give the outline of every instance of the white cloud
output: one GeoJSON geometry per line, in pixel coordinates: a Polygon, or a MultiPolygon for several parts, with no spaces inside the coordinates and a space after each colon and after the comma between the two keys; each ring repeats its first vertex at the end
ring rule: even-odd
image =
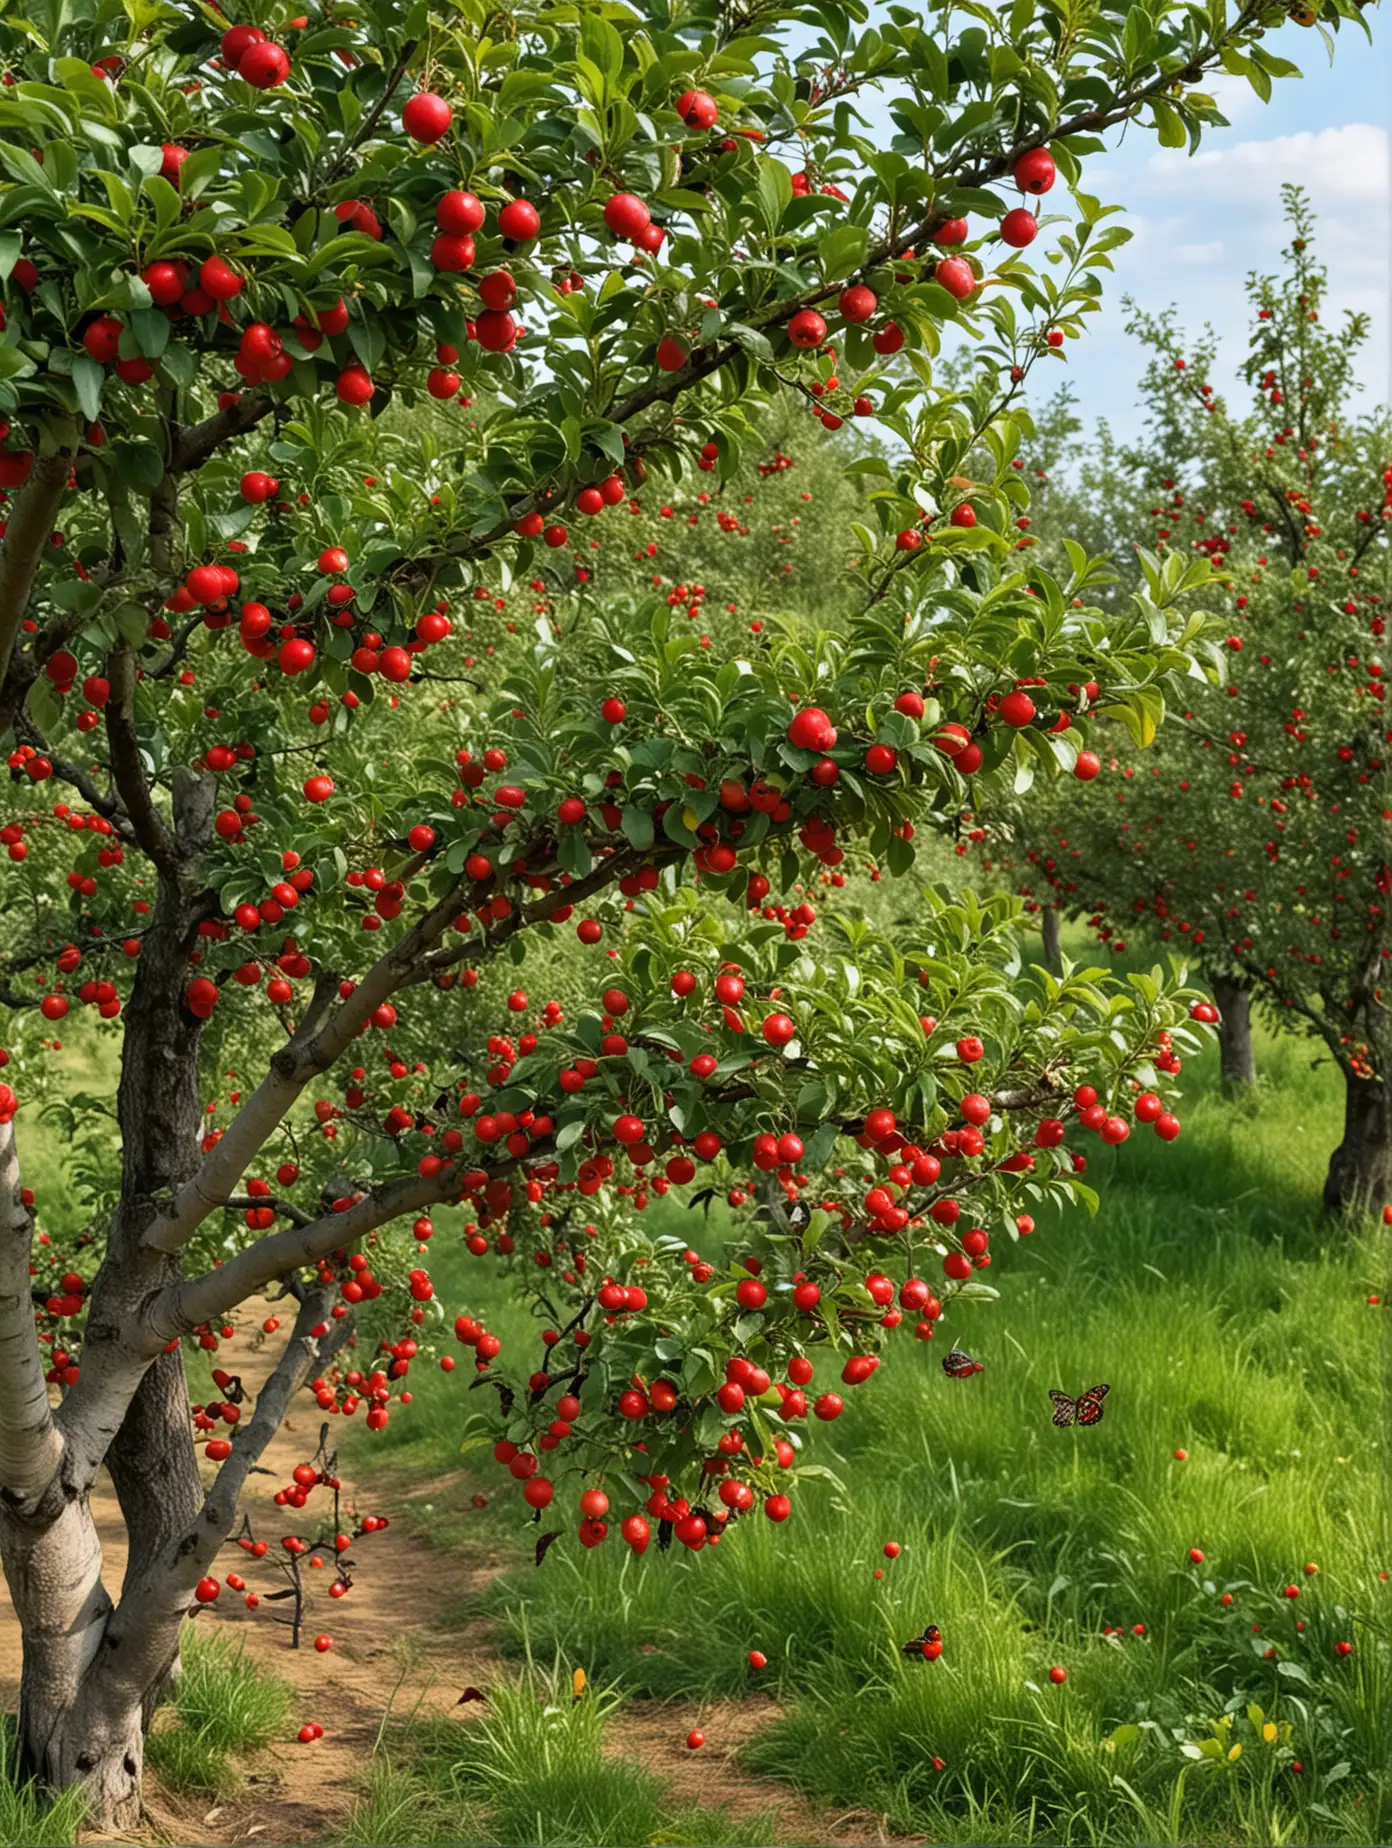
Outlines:
{"type": "Polygon", "coordinates": [[[1273,192],[1283,180],[1294,180],[1305,186],[1324,210],[1334,212],[1352,205],[1386,210],[1389,198],[1388,131],[1371,123],[1357,122],[1315,131],[1302,131],[1268,139],[1245,140],[1224,148],[1202,148],[1192,158],[1181,151],[1163,150],[1149,156],[1144,177],[1168,187],[1182,183],[1188,192],[1199,186],[1207,197],[1240,203],[1250,210],[1255,193],[1273,192]]]}
{"type": "MultiPolygon", "coordinates": [[[[1295,128],[1264,139],[1223,130],[1194,156],[1129,141],[1110,150],[1091,175],[1102,198],[1124,201],[1133,240],[1115,255],[1115,277],[1108,277],[1103,310],[1090,331],[1075,376],[1085,414],[1105,414],[1129,436],[1137,432],[1140,410],[1135,394],[1145,355],[1124,333],[1123,295],[1152,311],[1176,304],[1181,328],[1196,332],[1209,323],[1221,344],[1212,380],[1220,391],[1242,393],[1235,370],[1246,345],[1250,313],[1244,287],[1247,273],[1279,274],[1288,233],[1282,214],[1281,184],[1294,181],[1305,189],[1315,214],[1314,252],[1330,273],[1323,318],[1337,326],[1347,311],[1369,315],[1373,329],[1357,360],[1365,405],[1390,397],[1388,314],[1392,293],[1392,189],[1387,131],[1371,119],[1295,128]]],[[[1293,102],[1299,87],[1292,83],[1276,92],[1293,102]]]]}

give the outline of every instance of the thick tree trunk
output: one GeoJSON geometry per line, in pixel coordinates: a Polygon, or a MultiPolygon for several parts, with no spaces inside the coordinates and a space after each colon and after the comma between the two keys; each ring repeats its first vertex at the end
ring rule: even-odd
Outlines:
{"type": "Polygon", "coordinates": [[[1250,989],[1245,985],[1224,976],[1215,976],[1209,981],[1220,1013],[1219,1036],[1220,1068],[1223,1087],[1230,1091],[1239,1091],[1256,1083],[1256,1070],[1251,1025],[1250,989]]]}
{"type": "Polygon", "coordinates": [[[1332,1214],[1378,1212],[1392,1201],[1392,1093],[1383,1078],[1364,1079],[1346,1072],[1345,1122],[1343,1139],[1331,1156],[1324,1191],[1324,1207],[1332,1214]]]}
{"type": "Polygon", "coordinates": [[[107,1829],[127,1829],[139,1822],[144,1723],[141,1704],[112,1686],[101,1653],[112,1606],[101,1577],[101,1548],[86,1495],[67,1498],[57,1482],[46,1502],[29,1520],[9,1518],[0,1526],[5,1572],[24,1635],[18,1720],[21,1773],[57,1790],[81,1783],[88,1789],[90,1819],[107,1829]]]}
{"type": "MultiPolygon", "coordinates": [[[[177,1659],[180,1633],[203,1547],[210,1559],[226,1534],[230,1513],[215,1536],[201,1526],[204,1508],[181,1353],[152,1354],[141,1313],[150,1296],[178,1275],[178,1259],[145,1244],[145,1229],[200,1162],[199,1024],[181,1004],[200,905],[193,853],[163,869],[160,894],[127,1009],[117,1112],[121,1135],[122,1189],[89,1301],[80,1379],[55,1415],[62,1453],[50,1481],[27,1498],[0,1498],[0,1547],[23,1637],[19,1734],[24,1769],[52,1788],[84,1787],[90,1826],[106,1832],[127,1831],[140,1821],[145,1732],[177,1659]],[[127,1530],[128,1564],[117,1607],[103,1582],[101,1549],[87,1499],[101,1464],[109,1466],[127,1530]]],[[[207,791],[191,784],[176,792],[176,817],[195,823],[183,839],[196,841],[212,811],[207,791]]]]}
{"type": "Polygon", "coordinates": [[[1047,905],[1042,908],[1040,923],[1045,967],[1056,977],[1061,977],[1063,972],[1059,913],[1055,906],[1047,905]]]}

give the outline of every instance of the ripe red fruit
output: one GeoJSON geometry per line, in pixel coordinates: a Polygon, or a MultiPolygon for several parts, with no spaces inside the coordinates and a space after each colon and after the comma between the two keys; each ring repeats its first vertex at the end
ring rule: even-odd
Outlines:
{"type": "Polygon", "coordinates": [[[1033,242],[1038,230],[1038,222],[1034,215],[1025,208],[1014,208],[1002,220],[998,231],[1003,242],[1015,248],[1024,248],[1033,242]]]}
{"type": "Polygon", "coordinates": [[[967,503],[962,503],[954,508],[949,518],[949,522],[952,527],[960,529],[973,529],[977,522],[974,509],[967,503]]]}
{"type": "Polygon", "coordinates": [[[516,199],[508,202],[499,212],[498,227],[502,236],[514,242],[528,242],[536,238],[540,230],[540,215],[533,203],[524,199],[516,199]]]}
{"type": "Polygon", "coordinates": [[[879,356],[891,356],[903,349],[906,337],[898,322],[888,321],[872,335],[872,347],[879,356]]]}
{"type": "Polygon", "coordinates": [[[767,1300],[767,1287],[757,1278],[744,1278],[737,1284],[735,1295],[740,1307],[747,1310],[756,1310],[762,1308],[767,1300]]]}
{"type": "Polygon", "coordinates": [[[1056,1665],[1049,1668],[1049,1681],[1055,1685],[1060,1685],[1067,1681],[1067,1672],[1064,1667],[1056,1665]]]}
{"type": "Polygon", "coordinates": [[[890,773],[896,768],[898,761],[898,754],[892,747],[882,744],[874,744],[867,749],[865,760],[867,770],[873,774],[886,775],[890,773]]]}
{"type": "Polygon", "coordinates": [[[748,1662],[751,1669],[759,1671],[767,1666],[767,1658],[763,1653],[757,1650],[751,1650],[748,1654],[748,1662]]]}
{"type": "Polygon", "coordinates": [[[248,47],[237,67],[239,76],[254,87],[264,90],[280,86],[290,74],[291,65],[290,58],[283,48],[269,41],[260,41],[248,47]]]}
{"type": "Polygon", "coordinates": [[[485,211],[482,203],[473,193],[458,189],[453,189],[443,194],[436,206],[436,222],[440,231],[455,237],[471,236],[482,228],[485,218],[485,211]]]}
{"type": "Polygon", "coordinates": [[[621,723],[626,716],[626,708],[622,700],[615,697],[610,697],[603,702],[601,708],[601,715],[605,722],[614,725],[621,723]]]}
{"type": "Polygon", "coordinates": [[[476,336],[480,345],[487,351],[500,353],[509,351],[515,344],[518,336],[518,325],[511,313],[486,310],[479,314],[474,323],[476,336]]]}
{"type": "Polygon", "coordinates": [[[671,373],[681,370],[686,364],[689,356],[689,349],[685,342],[671,335],[666,335],[659,342],[656,353],[656,362],[660,370],[671,373]]]}
{"type": "Polygon", "coordinates": [[[1052,188],[1056,177],[1056,163],[1046,148],[1036,148],[1028,151],[1017,161],[1013,171],[1013,176],[1020,191],[1040,196],[1052,188]]]}
{"type": "Polygon", "coordinates": [[[790,1500],[785,1494],[776,1494],[767,1498],[764,1503],[764,1511],[768,1519],[776,1523],[783,1523],[790,1517],[792,1509],[790,1500]]]}
{"type": "Polygon", "coordinates": [[[1091,781],[1100,774],[1101,766],[1100,758],[1093,752],[1085,750],[1079,752],[1073,771],[1074,778],[1083,781],[1091,781]]]}
{"type": "Polygon", "coordinates": [[[787,1015],[782,1013],[772,1013],[763,1020],[761,1028],[762,1037],[770,1047],[780,1048],[788,1044],[793,1038],[796,1032],[795,1022],[787,1015]]]}
{"type": "Polygon", "coordinates": [[[315,657],[314,645],[305,638],[294,637],[284,643],[279,651],[278,662],[281,670],[284,674],[293,676],[305,671],[313,664],[315,657]]]}
{"type": "Polygon", "coordinates": [[[114,316],[105,315],[88,325],[82,336],[83,346],[90,357],[101,364],[108,364],[116,358],[123,324],[114,316]]]}
{"type": "Polygon", "coordinates": [[[327,1653],[332,1647],[332,1637],[326,1633],[321,1633],[314,1638],[313,1647],[317,1653],[327,1653]]]}
{"type": "Polygon", "coordinates": [[[339,400],[346,405],[357,407],[367,404],[373,396],[375,388],[372,380],[366,369],[359,365],[351,365],[341,370],[336,382],[336,394],[339,400]]]}
{"type": "Polygon", "coordinates": [[[871,289],[863,284],[855,284],[844,290],[840,295],[838,306],[843,319],[853,324],[863,323],[872,316],[878,305],[877,297],[871,289]]]}
{"type": "Polygon", "coordinates": [[[222,58],[229,67],[235,69],[248,48],[255,43],[261,42],[265,36],[261,30],[254,26],[244,24],[231,27],[222,34],[220,45],[222,58]]]}
{"type": "Polygon", "coordinates": [[[603,215],[606,226],[616,236],[633,243],[651,224],[651,211],[645,202],[634,194],[622,192],[611,196],[604,206],[603,215]]]}
{"type": "Polygon", "coordinates": [[[700,90],[687,90],[677,98],[676,110],[683,122],[689,127],[699,130],[707,130],[715,125],[718,114],[717,102],[707,93],[700,90]]]}
{"type": "Polygon", "coordinates": [[[932,242],[941,247],[955,247],[966,241],[969,234],[968,221],[964,218],[954,218],[945,221],[932,236],[932,242]]]}
{"type": "Polygon", "coordinates": [[[541,1476],[535,1476],[525,1483],[523,1490],[523,1499],[532,1509],[542,1509],[550,1504],[554,1496],[554,1486],[550,1480],[541,1476]]]}
{"type": "Polygon", "coordinates": [[[692,1730],[686,1737],[686,1745],[688,1749],[693,1750],[699,1749],[705,1745],[705,1735],[698,1730],[692,1730]]]}
{"type": "Polygon", "coordinates": [[[303,792],[307,800],[316,804],[324,802],[333,794],[334,786],[332,779],[326,775],[315,775],[305,780],[303,787],[303,792]]]}
{"type": "Polygon", "coordinates": [[[795,714],[788,727],[788,739],[795,747],[819,752],[829,750],[836,742],[837,734],[827,714],[821,708],[804,708],[795,714]]]}
{"type": "Polygon", "coordinates": [[[244,288],[244,279],[219,256],[213,255],[204,260],[199,272],[199,287],[216,302],[226,301],[235,297],[244,288]]]}
{"type": "Polygon", "coordinates": [[[215,1601],[219,1597],[221,1588],[220,1582],[216,1578],[204,1577],[199,1580],[195,1588],[194,1597],[199,1604],[209,1604],[215,1601]]]}
{"type": "Polygon", "coordinates": [[[412,96],[404,107],[401,120],[404,131],[419,144],[429,146],[439,142],[451,127],[452,111],[445,99],[432,92],[424,91],[412,96]]]}
{"type": "Polygon", "coordinates": [[[821,315],[814,310],[804,309],[794,316],[788,326],[788,336],[793,345],[805,349],[815,349],[825,342],[827,334],[827,324],[821,315]]]}
{"type": "Polygon", "coordinates": [[[622,1537],[636,1555],[641,1556],[650,1542],[651,1530],[648,1522],[641,1514],[631,1514],[625,1518],[620,1529],[622,1537]]]}
{"type": "Polygon", "coordinates": [[[1036,715],[1036,709],[1033,700],[1022,689],[1013,689],[1000,700],[998,710],[999,716],[1006,725],[1017,729],[1025,727],[1032,723],[1036,715]]]}
{"type": "Polygon", "coordinates": [[[963,300],[971,296],[977,285],[977,280],[971,266],[964,257],[949,257],[938,262],[934,271],[935,280],[955,299],[963,300]]]}

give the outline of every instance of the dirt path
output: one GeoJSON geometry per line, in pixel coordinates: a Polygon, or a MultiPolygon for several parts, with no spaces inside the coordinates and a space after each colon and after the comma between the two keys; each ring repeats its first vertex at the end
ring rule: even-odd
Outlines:
{"type": "MultiPolygon", "coordinates": [[[[177,1798],[147,1776],[148,1842],[289,1844],[334,1838],[350,1813],[357,1783],[387,1717],[427,1711],[468,1724],[486,1710],[478,1702],[458,1706],[460,1692],[510,1674],[487,1625],[442,1629],[436,1614],[462,1604],[505,1568],[505,1560],[431,1548],[410,1518],[410,1507],[458,1490],[463,1474],[376,1496],[367,1482],[342,1479],[345,1512],[394,1516],[387,1528],[354,1543],[355,1583],[347,1598],[331,1600],[332,1563],[303,1573],[310,1590],[301,1648],[291,1648],[289,1628],[273,1620],[291,1608],[289,1600],[263,1600],[286,1581],[270,1564],[250,1560],[234,1543],[223,1549],[217,1574],[240,1573],[264,1602],[253,1612],[226,1586],[216,1604],[194,1621],[244,1642],[251,1659],[296,1689],[286,1736],[239,1770],[245,1787],[229,1800],[177,1798]],[[294,1735],[309,1720],[324,1726],[323,1739],[301,1746],[294,1735]],[[315,1653],[311,1639],[326,1631],[334,1641],[328,1653],[315,1653]]],[[[773,1702],[758,1696],[691,1709],[635,1701],[611,1718],[606,1748],[664,1779],[676,1804],[701,1804],[744,1818],[777,1811],[781,1832],[794,1839],[853,1844],[885,1840],[877,1819],[861,1814],[837,1817],[819,1812],[776,1783],[752,1776],[732,1762],[735,1751],[778,1714],[773,1702]],[[699,1725],[711,1743],[697,1754],[684,1749],[686,1731],[699,1725]]],[[[324,1530],[330,1514],[326,1490],[315,1490],[303,1514],[275,1507],[273,1496],[316,1448],[320,1420],[300,1409],[276,1433],[245,1499],[255,1534],[276,1551],[283,1533],[324,1530]]],[[[117,1586],[125,1564],[124,1535],[113,1489],[104,1475],[93,1502],[111,1587],[117,1586]]],[[[268,1371],[276,1345],[242,1332],[219,1353],[219,1364],[242,1375],[252,1393],[268,1371]]],[[[18,1626],[0,1580],[0,1698],[14,1711],[20,1668],[18,1626]]]]}

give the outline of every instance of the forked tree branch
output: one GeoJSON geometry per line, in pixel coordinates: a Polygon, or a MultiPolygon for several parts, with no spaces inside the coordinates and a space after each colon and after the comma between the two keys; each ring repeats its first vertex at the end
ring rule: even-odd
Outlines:
{"type": "Polygon", "coordinates": [[[455,885],[429,909],[411,930],[381,957],[349,998],[330,1010],[338,988],[337,974],[322,974],[306,1019],[271,1061],[270,1070],[190,1180],[180,1188],[170,1208],[151,1222],[143,1240],[148,1247],[172,1253],[180,1251],[208,1214],[221,1208],[237,1188],[240,1178],[312,1079],[329,1069],[354,1041],[374,1011],[407,983],[418,960],[435,944],[459,911],[468,887],[455,885]]]}
{"type": "Polygon", "coordinates": [[[279,1428],[293,1397],[317,1369],[322,1369],[352,1333],[352,1317],[330,1320],[333,1289],[317,1284],[306,1292],[280,1360],[261,1388],[252,1417],[234,1429],[231,1454],[222,1465],[192,1525],[171,1543],[124,1595],[108,1626],[107,1644],[124,1674],[137,1673],[144,1665],[144,1650],[167,1634],[160,1620],[186,1610],[197,1581],[212,1568],[231,1528],[245,1482],[279,1428]]]}

